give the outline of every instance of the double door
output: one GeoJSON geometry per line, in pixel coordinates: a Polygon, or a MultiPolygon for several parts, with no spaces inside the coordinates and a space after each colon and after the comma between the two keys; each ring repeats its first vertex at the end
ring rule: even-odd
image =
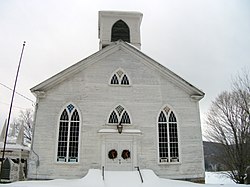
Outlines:
{"type": "Polygon", "coordinates": [[[105,146],[105,168],[106,170],[121,171],[131,171],[133,168],[133,152],[132,141],[106,141],[105,146]]]}

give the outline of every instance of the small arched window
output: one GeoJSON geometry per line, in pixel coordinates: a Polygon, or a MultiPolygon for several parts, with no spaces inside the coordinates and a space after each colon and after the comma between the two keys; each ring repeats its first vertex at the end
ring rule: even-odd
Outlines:
{"type": "Polygon", "coordinates": [[[78,158],[79,138],[80,118],[77,109],[71,104],[69,104],[63,111],[61,114],[59,124],[58,146],[57,149],[57,161],[60,162],[78,162],[78,158]]]}
{"type": "Polygon", "coordinates": [[[124,124],[130,124],[130,118],[127,112],[125,111],[124,111],[121,118],[121,123],[124,124]]]}
{"type": "Polygon", "coordinates": [[[111,113],[109,116],[109,118],[108,123],[111,124],[115,124],[117,125],[118,123],[125,124],[131,124],[131,120],[129,115],[127,111],[120,105],[118,105],[111,113]]]}
{"type": "Polygon", "coordinates": [[[177,122],[176,117],[173,111],[170,110],[170,108],[166,107],[160,112],[158,119],[158,126],[159,146],[159,161],[160,163],[179,162],[179,152],[178,139],[177,122]]]}
{"type": "Polygon", "coordinates": [[[113,85],[121,85],[126,86],[130,85],[130,82],[128,77],[124,71],[120,69],[116,71],[112,76],[110,80],[110,84],[113,85]]]}
{"type": "Polygon", "coordinates": [[[118,117],[115,111],[113,111],[110,115],[109,119],[109,123],[118,123],[118,117]]]}
{"type": "Polygon", "coordinates": [[[116,21],[112,27],[111,36],[111,42],[114,42],[120,39],[126,42],[129,42],[130,44],[130,31],[128,26],[124,21],[120,20],[116,21]]]}
{"type": "Polygon", "coordinates": [[[127,74],[124,74],[121,81],[121,85],[129,85],[129,81],[126,75],[127,74]]]}
{"type": "Polygon", "coordinates": [[[111,80],[111,84],[119,84],[119,82],[118,78],[116,74],[114,74],[111,80]]]}

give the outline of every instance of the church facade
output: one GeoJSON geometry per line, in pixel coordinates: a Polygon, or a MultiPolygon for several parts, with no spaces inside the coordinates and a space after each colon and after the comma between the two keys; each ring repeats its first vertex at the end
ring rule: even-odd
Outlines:
{"type": "Polygon", "coordinates": [[[162,65],[141,52],[140,27],[143,14],[135,12],[99,11],[99,28],[100,50],[95,53],[43,82],[31,89],[37,99],[32,149],[30,155],[28,178],[35,179],[75,178],[84,177],[90,168],[109,170],[134,170],[138,166],[142,169],[152,169],[159,177],[200,181],[204,180],[204,163],[199,105],[199,100],[204,97],[204,93],[162,65]]]}

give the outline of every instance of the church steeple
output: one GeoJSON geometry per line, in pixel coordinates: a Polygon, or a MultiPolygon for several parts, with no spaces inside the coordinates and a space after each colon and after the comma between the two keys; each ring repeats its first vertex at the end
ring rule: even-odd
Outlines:
{"type": "Polygon", "coordinates": [[[99,21],[98,26],[99,32],[98,36],[100,40],[99,47],[101,49],[106,46],[118,40],[122,40],[126,42],[130,43],[139,49],[141,48],[140,29],[141,22],[142,18],[142,13],[136,12],[132,12],[110,11],[99,11],[99,21]]]}

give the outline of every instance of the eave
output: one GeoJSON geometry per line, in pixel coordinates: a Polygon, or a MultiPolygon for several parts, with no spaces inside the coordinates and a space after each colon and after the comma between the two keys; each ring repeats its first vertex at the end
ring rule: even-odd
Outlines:
{"type": "Polygon", "coordinates": [[[37,95],[36,93],[42,93],[42,95],[49,89],[58,84],[62,82],[72,75],[77,73],[88,67],[90,65],[115,52],[119,50],[124,50],[132,55],[136,58],[140,59],[140,61],[149,67],[157,71],[167,78],[176,85],[186,91],[190,95],[191,99],[198,100],[202,99],[204,97],[205,93],[188,82],[167,68],[148,56],[130,44],[127,43],[120,40],[120,41],[115,42],[108,46],[100,50],[86,58],[69,67],[46,80],[31,89],[31,92],[37,95]]]}

